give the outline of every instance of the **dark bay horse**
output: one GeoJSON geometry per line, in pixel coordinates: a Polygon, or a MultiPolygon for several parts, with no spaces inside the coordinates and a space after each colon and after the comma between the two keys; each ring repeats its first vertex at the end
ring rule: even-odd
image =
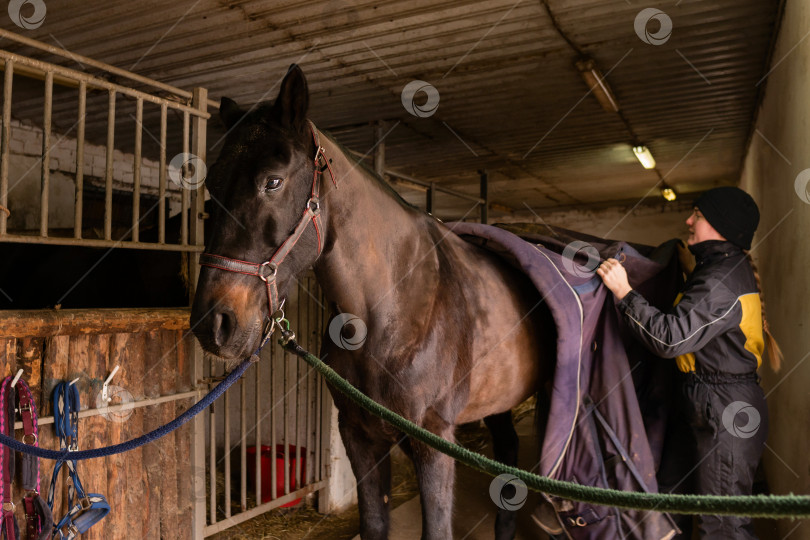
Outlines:
{"type": "MultiPolygon", "coordinates": [[[[233,101],[223,98],[219,112],[230,133],[206,180],[208,189],[228,211],[214,211],[190,323],[204,349],[228,361],[243,359],[257,347],[267,315],[276,309],[291,283],[311,265],[334,314],[351,314],[364,322],[367,334],[362,346],[344,346],[325,336],[321,356],[336,371],[376,401],[442,437],[453,440],[455,425],[483,418],[493,434],[495,458],[515,466],[517,458],[517,436],[512,425],[510,409],[538,391],[549,377],[555,345],[554,325],[547,307],[526,277],[490,253],[461,239],[436,219],[403,201],[386,183],[356,163],[335,142],[318,133],[306,118],[309,97],[305,78],[298,66],[292,66],[284,79],[277,100],[243,113],[233,101]]],[[[423,539],[452,539],[454,460],[417,441],[408,439],[334,390],[332,394],[339,411],[339,430],[357,480],[363,540],[380,540],[389,537],[390,449],[398,442],[414,462],[422,501],[423,539]]],[[[514,537],[515,513],[501,509],[496,520],[497,539],[514,537]]]]}

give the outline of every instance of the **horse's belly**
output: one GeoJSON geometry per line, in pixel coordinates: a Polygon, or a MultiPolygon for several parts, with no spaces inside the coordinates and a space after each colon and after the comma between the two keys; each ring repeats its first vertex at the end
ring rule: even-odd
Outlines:
{"type": "Polygon", "coordinates": [[[503,343],[490,349],[490,353],[482,355],[475,363],[470,375],[469,400],[457,418],[455,423],[464,423],[480,419],[493,414],[504,412],[514,407],[534,394],[538,388],[539,366],[535,344],[529,340],[517,340],[512,343],[503,343]]]}

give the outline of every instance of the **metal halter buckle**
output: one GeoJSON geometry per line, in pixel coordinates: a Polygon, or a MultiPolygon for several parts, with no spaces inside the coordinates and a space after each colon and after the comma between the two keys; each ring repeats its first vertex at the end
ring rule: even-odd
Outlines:
{"type": "Polygon", "coordinates": [[[5,512],[14,512],[15,508],[15,504],[12,502],[4,502],[2,505],[2,510],[5,512]]]}
{"type": "Polygon", "coordinates": [[[36,444],[38,440],[38,436],[36,434],[30,433],[32,434],[26,434],[24,435],[22,440],[25,444],[30,445],[34,445],[36,444]]]}
{"type": "Polygon", "coordinates": [[[68,523],[63,526],[59,531],[63,538],[71,539],[76,537],[80,535],[80,533],[76,526],[72,523],[68,523]]]}
{"type": "Polygon", "coordinates": [[[277,270],[277,264],[272,262],[268,261],[261,264],[258,270],[257,274],[259,278],[266,282],[268,281],[268,278],[275,277],[277,270]],[[265,276],[263,269],[270,270],[265,276]]]}
{"type": "Polygon", "coordinates": [[[317,197],[313,197],[309,199],[307,203],[307,207],[311,210],[313,214],[318,214],[320,211],[320,203],[318,198],[317,197]]]}
{"type": "Polygon", "coordinates": [[[281,303],[277,309],[275,313],[269,315],[270,320],[276,323],[280,320],[286,319],[285,318],[284,306],[286,302],[286,298],[284,298],[281,303]]]}

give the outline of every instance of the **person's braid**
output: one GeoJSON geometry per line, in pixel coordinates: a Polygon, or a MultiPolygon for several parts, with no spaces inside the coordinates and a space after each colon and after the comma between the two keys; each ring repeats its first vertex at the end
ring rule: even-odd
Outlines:
{"type": "Polygon", "coordinates": [[[749,251],[744,252],[752,268],[760,298],[761,304],[762,321],[763,331],[765,335],[766,345],[770,364],[772,369],[778,373],[783,359],[783,354],[777,342],[770,331],[766,316],[766,312],[764,296],[762,292],[760,276],[756,265],[749,251]]]}

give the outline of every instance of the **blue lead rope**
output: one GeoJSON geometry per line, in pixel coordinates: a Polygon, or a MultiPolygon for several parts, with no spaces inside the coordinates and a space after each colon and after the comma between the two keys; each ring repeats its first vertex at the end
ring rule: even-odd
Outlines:
{"type": "Polygon", "coordinates": [[[77,471],[77,463],[73,456],[78,448],[78,415],[80,408],[79,392],[76,385],[66,382],[61,382],[53,390],[54,420],[55,431],[60,441],[60,446],[63,451],[67,451],[69,459],[56,461],[47,501],[49,509],[53,510],[53,501],[60,470],[65,463],[70,479],[68,490],[68,511],[54,527],[53,538],[59,540],[71,540],[84,533],[91,527],[106,516],[110,511],[110,506],[103,494],[85,492],[77,471]],[[74,505],[74,494],[77,500],[74,505]]]}

